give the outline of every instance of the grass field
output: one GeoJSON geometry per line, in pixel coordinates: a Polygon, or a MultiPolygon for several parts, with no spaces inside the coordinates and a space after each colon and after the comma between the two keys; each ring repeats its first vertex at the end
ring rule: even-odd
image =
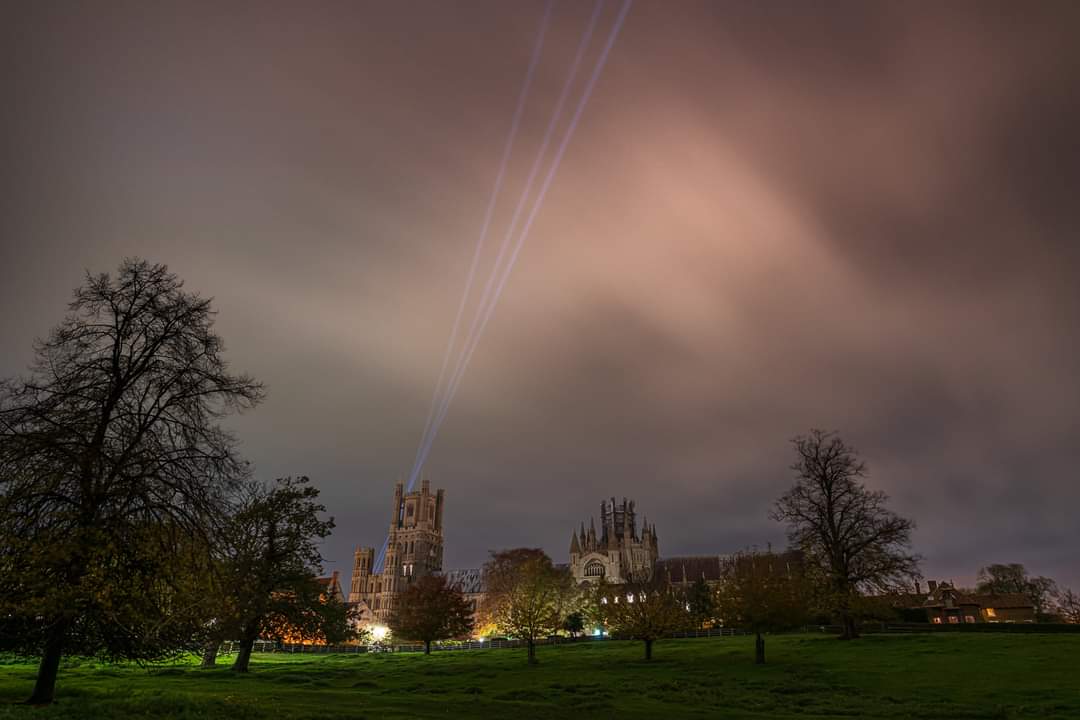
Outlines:
{"type": "Polygon", "coordinates": [[[658,642],[652,663],[643,662],[641,644],[614,641],[539,648],[540,666],[526,667],[523,649],[437,653],[316,656],[257,654],[248,676],[235,676],[225,664],[207,671],[186,663],[147,669],[73,661],[62,666],[56,706],[31,708],[14,704],[29,695],[35,667],[23,664],[0,664],[0,718],[74,718],[122,720],[129,718],[278,718],[303,719],[456,717],[665,719],[670,718],[1080,718],[1080,635],[1003,635],[931,634],[902,636],[872,636],[847,644],[825,636],[787,636],[768,639],[769,665],[752,665],[752,639],[747,636],[658,642]]]}

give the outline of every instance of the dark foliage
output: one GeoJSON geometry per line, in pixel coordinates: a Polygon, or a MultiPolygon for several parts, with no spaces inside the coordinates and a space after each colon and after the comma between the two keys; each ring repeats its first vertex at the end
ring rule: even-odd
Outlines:
{"type": "Polygon", "coordinates": [[[37,345],[30,377],[0,383],[0,616],[15,617],[20,632],[5,641],[19,651],[43,656],[32,703],[51,703],[60,657],[65,654],[92,655],[107,659],[157,660],[182,650],[197,633],[204,615],[199,587],[209,565],[209,550],[220,531],[222,511],[246,469],[235,453],[233,437],[216,423],[224,414],[255,406],[262,397],[262,387],[248,376],[232,374],[222,356],[223,342],[214,332],[210,301],[183,290],[183,283],[163,265],[125,259],[116,275],[88,276],[70,304],[68,317],[37,345]]]}

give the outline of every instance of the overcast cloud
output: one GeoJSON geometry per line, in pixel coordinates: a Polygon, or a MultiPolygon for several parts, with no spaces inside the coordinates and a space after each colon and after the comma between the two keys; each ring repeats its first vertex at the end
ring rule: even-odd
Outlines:
{"type": "MultiPolygon", "coordinates": [[[[571,531],[609,496],[630,496],[658,527],[662,555],[727,552],[785,537],[766,512],[791,479],[789,438],[812,427],[837,429],[863,452],[876,486],[919,523],[915,538],[928,577],[970,582],[980,565],[1012,561],[1080,587],[1080,381],[1076,369],[1080,321],[1078,20],[1077,3],[961,3],[639,2],[634,6],[428,462],[428,477],[447,490],[446,565],[478,566],[490,548],[539,545],[564,562],[571,531]]],[[[233,423],[262,478],[307,473],[321,488],[338,527],[325,549],[331,566],[348,574],[354,546],[382,544],[394,481],[412,462],[542,7],[538,1],[456,3],[22,3],[5,13],[0,153],[0,375],[17,374],[29,363],[32,340],[58,321],[84,270],[113,270],[125,254],[165,263],[214,302],[233,364],[268,383],[267,403],[233,423]]],[[[495,228],[505,227],[591,7],[563,1],[557,7],[495,228]]]]}

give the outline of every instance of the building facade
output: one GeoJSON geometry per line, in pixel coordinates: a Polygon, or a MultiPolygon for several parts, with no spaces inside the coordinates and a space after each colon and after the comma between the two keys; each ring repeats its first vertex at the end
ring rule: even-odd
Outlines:
{"type": "Polygon", "coordinates": [[[348,602],[358,605],[364,622],[371,624],[386,624],[398,595],[417,579],[424,576],[441,573],[443,558],[443,524],[444,490],[438,489],[433,495],[428,481],[425,477],[419,491],[405,493],[403,483],[396,483],[389,528],[387,549],[382,569],[375,569],[375,549],[370,547],[357,548],[354,555],[354,563],[348,602]]]}
{"type": "Polygon", "coordinates": [[[600,517],[601,531],[597,534],[594,518],[590,518],[590,525],[587,533],[583,522],[579,532],[572,532],[569,555],[569,569],[576,582],[598,582],[602,579],[608,582],[620,583],[651,578],[659,556],[656,529],[644,519],[639,533],[634,502],[623,498],[622,504],[616,504],[615,497],[601,502],[600,517]]]}
{"type": "Polygon", "coordinates": [[[951,582],[941,582],[929,581],[929,591],[921,605],[926,613],[928,621],[934,624],[1013,623],[1035,623],[1037,618],[1034,605],[1029,598],[1019,593],[990,594],[986,593],[966,593],[957,589],[951,582]]]}

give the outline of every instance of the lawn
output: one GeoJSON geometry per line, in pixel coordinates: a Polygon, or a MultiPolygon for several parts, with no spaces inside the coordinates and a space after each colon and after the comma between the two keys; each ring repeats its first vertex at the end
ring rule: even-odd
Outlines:
{"type": "Polygon", "coordinates": [[[457,717],[666,719],[670,718],[1080,718],[1080,635],[947,634],[874,636],[847,644],[826,636],[782,636],[768,639],[769,665],[753,666],[751,637],[675,640],[658,643],[652,663],[643,662],[641,644],[613,641],[539,648],[540,666],[527,668],[523,650],[488,650],[438,653],[312,656],[257,654],[249,676],[235,676],[225,664],[207,671],[185,663],[147,669],[73,661],[62,666],[56,705],[46,709],[14,705],[29,694],[35,668],[21,663],[0,664],[0,718],[74,718],[122,720],[129,718],[274,718],[305,719],[457,717]]]}

